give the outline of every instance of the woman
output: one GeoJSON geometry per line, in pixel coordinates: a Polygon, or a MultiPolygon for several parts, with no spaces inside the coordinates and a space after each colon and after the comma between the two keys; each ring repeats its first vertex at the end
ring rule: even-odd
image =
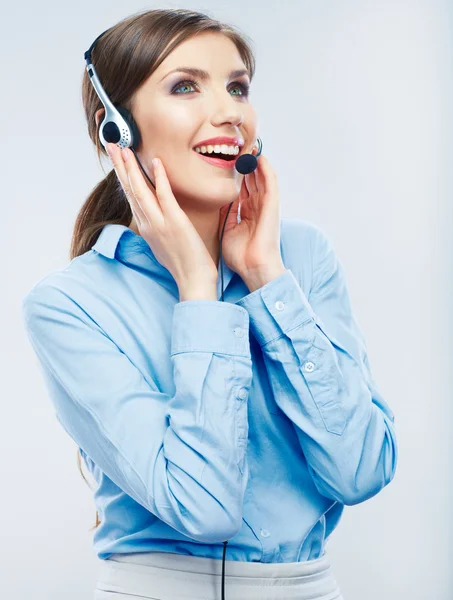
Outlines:
{"type": "Polygon", "coordinates": [[[93,547],[102,561],[95,600],[138,598],[240,599],[301,598],[332,600],[342,598],[326,553],[326,541],[338,523],[345,505],[360,503],[380,492],[394,477],[397,459],[394,416],[373,382],[363,336],[352,313],[343,269],[326,235],[318,227],[299,219],[280,219],[277,179],[267,159],[261,154],[256,171],[243,176],[233,167],[238,154],[254,153],[258,122],[247,92],[255,69],[254,56],[243,35],[203,14],[179,9],[147,11],[127,18],[108,30],[93,48],[93,64],[113,105],[130,111],[140,135],[135,154],[112,143],[100,147],[99,130],[104,109],[86,73],[83,83],[83,100],[90,136],[99,152],[108,151],[114,168],[89,196],[76,220],[69,265],[39,281],[24,299],[23,307],[28,333],[39,358],[58,420],[78,446],[86,465],[95,480],[96,526],[93,547]],[[148,184],[139,167],[138,158],[153,185],[148,184]],[[227,153],[217,161],[203,155],[227,153]],[[219,290],[218,266],[223,274],[219,290]]]}

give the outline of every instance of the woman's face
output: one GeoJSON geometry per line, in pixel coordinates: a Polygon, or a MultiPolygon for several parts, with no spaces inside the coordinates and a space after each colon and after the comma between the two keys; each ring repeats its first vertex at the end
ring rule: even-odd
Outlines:
{"type": "Polygon", "coordinates": [[[232,76],[234,70],[247,70],[235,45],[229,38],[216,32],[204,32],[185,41],[175,48],[139,89],[134,96],[131,111],[140,130],[143,144],[139,156],[144,167],[154,181],[150,167],[152,158],[156,156],[162,160],[174,194],[181,207],[204,212],[215,212],[226,203],[233,202],[237,197],[244,177],[233,168],[221,168],[208,163],[194,149],[200,141],[217,136],[240,137],[245,141],[240,153],[251,152],[256,143],[257,127],[256,113],[249,101],[246,87],[251,83],[248,74],[232,76]],[[204,79],[181,71],[169,73],[180,67],[192,67],[206,71],[208,76],[204,79]]]}

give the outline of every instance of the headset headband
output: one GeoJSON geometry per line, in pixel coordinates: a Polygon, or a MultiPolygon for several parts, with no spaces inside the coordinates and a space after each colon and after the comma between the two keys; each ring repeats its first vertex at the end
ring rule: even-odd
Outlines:
{"type": "Polygon", "coordinates": [[[84,55],[90,80],[105,110],[104,118],[99,128],[99,138],[105,149],[108,143],[116,143],[120,148],[129,147],[136,149],[140,143],[141,137],[137,126],[130,112],[126,109],[120,106],[116,107],[112,103],[100,81],[95,68],[91,61],[91,53],[93,48],[96,43],[110,28],[100,34],[93,42],[84,55]]]}

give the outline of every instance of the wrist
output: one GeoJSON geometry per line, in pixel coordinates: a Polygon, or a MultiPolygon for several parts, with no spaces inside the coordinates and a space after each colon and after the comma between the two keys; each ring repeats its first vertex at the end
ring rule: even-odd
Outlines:
{"type": "Polygon", "coordinates": [[[213,284],[201,283],[197,284],[187,284],[180,286],[178,286],[179,290],[179,302],[190,300],[217,300],[217,283],[213,284]]]}
{"type": "Polygon", "coordinates": [[[274,265],[268,265],[252,270],[246,271],[248,272],[241,276],[243,280],[246,284],[250,292],[250,293],[262,287],[271,281],[282,275],[287,270],[282,262],[274,265]]]}

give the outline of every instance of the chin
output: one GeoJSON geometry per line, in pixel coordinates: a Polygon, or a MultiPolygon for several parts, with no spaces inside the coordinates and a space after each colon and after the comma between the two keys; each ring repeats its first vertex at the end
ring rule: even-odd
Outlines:
{"type": "Polygon", "coordinates": [[[214,203],[222,205],[228,203],[234,202],[237,198],[240,192],[241,186],[239,181],[234,180],[226,181],[222,183],[218,182],[215,187],[215,193],[211,187],[207,195],[207,199],[210,203],[214,203]]]}
{"type": "Polygon", "coordinates": [[[202,212],[214,208],[219,209],[224,205],[235,201],[239,195],[241,186],[239,181],[232,180],[219,179],[213,182],[208,182],[205,180],[195,186],[192,179],[190,187],[185,186],[180,188],[173,185],[173,195],[177,198],[181,208],[195,207],[202,212]]]}

